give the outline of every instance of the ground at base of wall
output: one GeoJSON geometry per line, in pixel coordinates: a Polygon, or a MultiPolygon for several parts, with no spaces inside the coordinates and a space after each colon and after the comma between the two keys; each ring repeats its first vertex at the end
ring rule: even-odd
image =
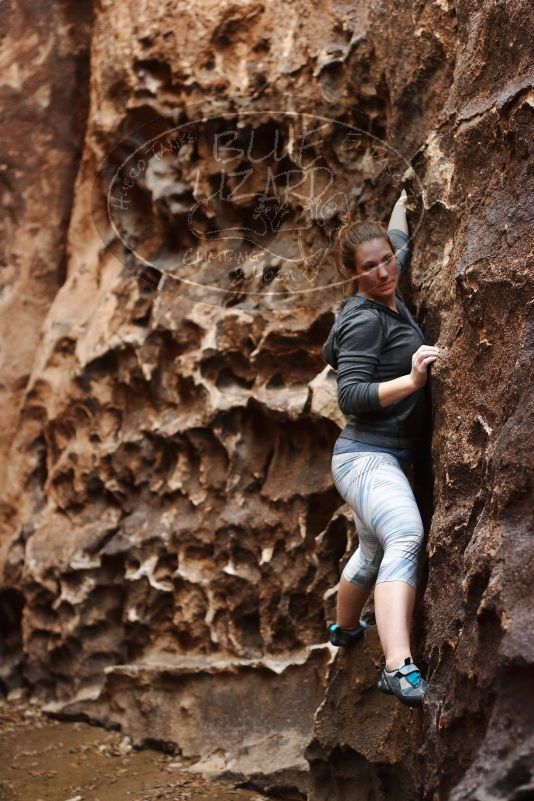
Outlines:
{"type": "Polygon", "coordinates": [[[81,722],[61,722],[43,715],[38,708],[24,702],[0,700],[0,801],[115,801],[221,801],[268,801],[266,796],[219,781],[209,783],[197,775],[188,773],[179,757],[148,749],[135,750],[120,732],[110,731],[81,722]]]}

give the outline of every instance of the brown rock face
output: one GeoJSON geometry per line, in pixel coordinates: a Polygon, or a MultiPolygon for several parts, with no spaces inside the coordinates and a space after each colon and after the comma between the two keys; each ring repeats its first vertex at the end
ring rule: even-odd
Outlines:
{"type": "MultiPolygon", "coordinates": [[[[462,2],[441,17],[434,3],[431,28],[426,21],[392,33],[385,16],[378,12],[370,35],[388,30],[402,56],[418,40],[437,39],[456,62],[451,84],[441,98],[442,114],[412,163],[424,189],[425,218],[417,234],[411,280],[419,290],[419,310],[428,341],[446,349],[449,358],[433,371],[432,391],[435,414],[432,453],[434,480],[434,511],[427,541],[427,557],[416,617],[417,660],[430,678],[431,690],[423,713],[398,710],[395,700],[377,698],[367,647],[350,664],[341,654],[332,668],[325,700],[317,715],[315,738],[308,751],[314,777],[313,801],[325,799],[521,799],[532,795],[532,647],[526,638],[527,620],[532,617],[532,452],[528,442],[532,435],[532,242],[529,207],[533,186],[528,128],[532,122],[532,69],[526,46],[527,6],[519,4],[481,8],[462,2]]],[[[386,59],[386,70],[399,69],[399,61],[386,59]]],[[[421,102],[429,89],[421,86],[421,102]]]]}
{"type": "Polygon", "coordinates": [[[89,94],[89,51],[91,27],[91,4],[84,0],[74,5],[62,2],[33,3],[22,0],[14,0],[0,9],[0,20],[4,53],[0,94],[2,109],[2,153],[0,160],[2,195],[0,305],[0,402],[3,410],[0,422],[0,484],[4,483],[9,448],[17,425],[18,410],[33,364],[43,322],[54,298],[64,280],[67,260],[66,239],[73,202],[74,183],[80,157],[87,117],[89,94]]]}
{"type": "MultiPolygon", "coordinates": [[[[531,479],[532,259],[530,224],[532,93],[528,3],[424,3],[212,3],[195,1],[170,10],[156,4],[104,3],[93,14],[90,76],[86,69],[90,14],[63,27],[66,9],[54,4],[54,35],[31,96],[20,83],[27,56],[12,45],[19,121],[57,113],[61,129],[78,133],[54,140],[58,170],[46,135],[31,150],[36,165],[52,171],[45,203],[35,204],[35,174],[10,155],[3,175],[13,201],[3,305],[4,474],[0,537],[3,660],[0,682],[7,691],[24,681],[50,711],[119,725],[139,743],[155,742],[197,758],[201,772],[224,773],[309,801],[526,799],[532,790],[528,684],[534,659],[527,625],[532,609],[531,479]],[[332,245],[341,210],[386,220],[403,178],[409,191],[414,254],[404,292],[431,342],[448,354],[431,378],[434,413],[432,460],[417,486],[429,533],[414,629],[414,656],[430,678],[431,690],[424,712],[406,710],[374,688],[382,658],[375,630],[350,654],[336,654],[322,644],[332,614],[341,559],[354,547],[352,517],[332,485],[329,457],[343,419],[337,407],[335,377],[322,361],[321,348],[345,288],[337,282],[332,245]],[[88,85],[91,94],[80,163],[76,152],[85,120],[83,105],[71,98],[88,85]],[[61,265],[67,228],[66,265],[51,280],[34,258],[61,265]],[[36,304],[17,355],[25,297],[36,304]],[[63,95],[53,92],[61,56],[63,95]]],[[[20,122],[7,153],[16,153],[25,129],[20,122]]]]}

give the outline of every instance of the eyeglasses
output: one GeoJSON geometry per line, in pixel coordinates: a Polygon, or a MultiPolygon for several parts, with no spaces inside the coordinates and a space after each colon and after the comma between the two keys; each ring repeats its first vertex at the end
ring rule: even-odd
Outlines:
{"type": "Polygon", "coordinates": [[[395,254],[388,254],[379,264],[374,266],[362,269],[362,273],[370,273],[377,270],[382,265],[388,267],[395,259],[395,254]]]}

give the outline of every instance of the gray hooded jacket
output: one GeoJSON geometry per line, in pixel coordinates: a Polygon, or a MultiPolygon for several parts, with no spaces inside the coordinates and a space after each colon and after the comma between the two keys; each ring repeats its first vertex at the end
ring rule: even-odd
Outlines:
{"type": "MultiPolygon", "coordinates": [[[[343,302],[322,351],[324,359],[337,373],[338,401],[340,409],[348,418],[340,436],[379,446],[419,450],[422,446],[429,413],[427,387],[420,388],[401,400],[383,407],[378,400],[378,383],[411,373],[411,358],[421,344],[427,344],[423,332],[411,315],[397,287],[396,302],[399,312],[394,311],[381,302],[368,299],[357,293],[343,302]]],[[[408,258],[407,244],[408,236],[402,231],[389,229],[388,233],[395,247],[400,275],[405,271],[408,258]]]]}

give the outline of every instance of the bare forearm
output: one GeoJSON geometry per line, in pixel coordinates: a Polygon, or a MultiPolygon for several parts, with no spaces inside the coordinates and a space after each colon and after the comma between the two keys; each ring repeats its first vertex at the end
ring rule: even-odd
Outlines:
{"type": "Polygon", "coordinates": [[[378,397],[381,407],[387,406],[401,400],[416,391],[417,387],[410,375],[405,375],[397,378],[378,383],[378,397]]]}
{"type": "Polygon", "coordinates": [[[407,234],[409,233],[408,228],[405,205],[407,201],[407,196],[405,191],[403,190],[399,198],[394,205],[388,225],[388,229],[396,229],[402,231],[407,234]]]}

